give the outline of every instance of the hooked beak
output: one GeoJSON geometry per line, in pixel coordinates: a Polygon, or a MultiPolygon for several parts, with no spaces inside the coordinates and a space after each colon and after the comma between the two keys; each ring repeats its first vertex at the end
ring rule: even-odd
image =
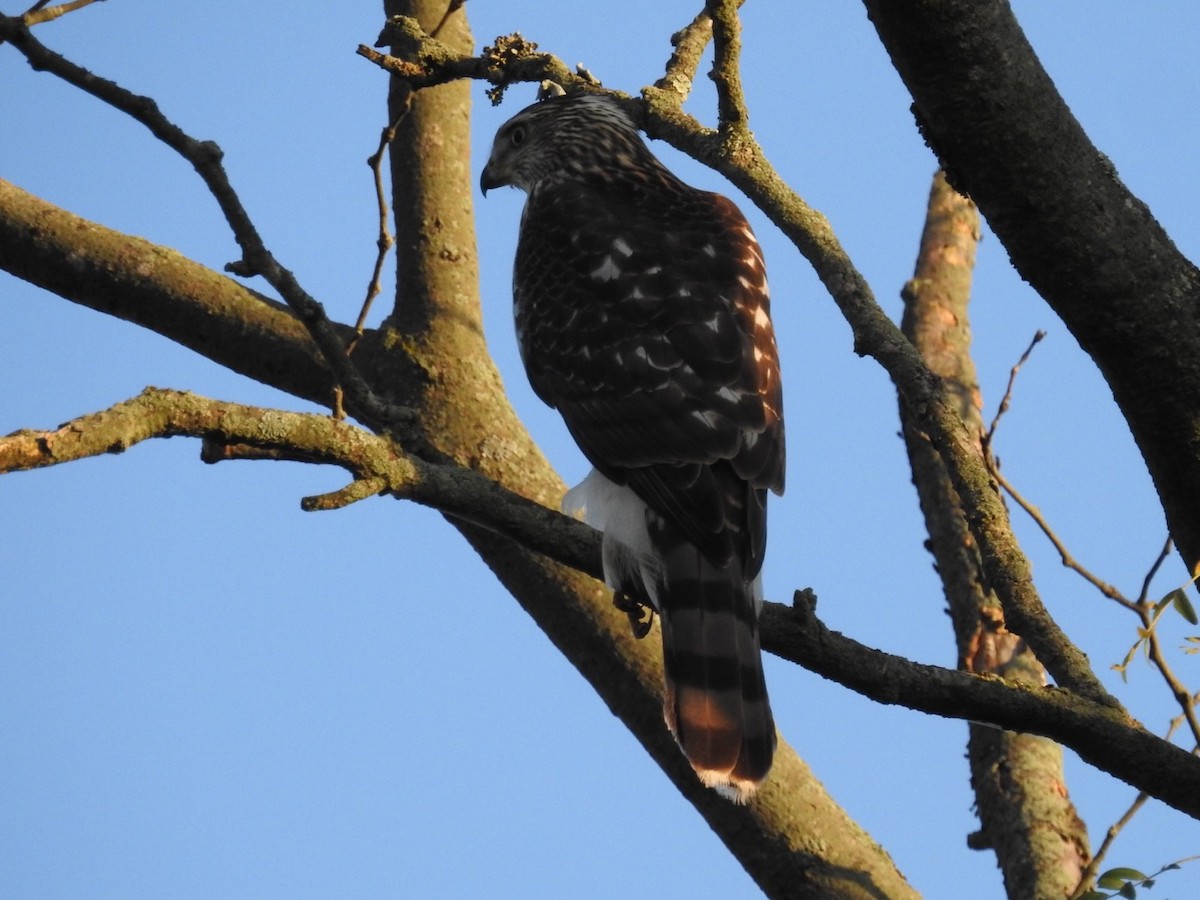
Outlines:
{"type": "Polygon", "coordinates": [[[482,194],[486,197],[488,190],[503,186],[509,183],[503,175],[497,172],[493,165],[493,161],[489,160],[482,172],[480,178],[480,186],[482,194]]]}

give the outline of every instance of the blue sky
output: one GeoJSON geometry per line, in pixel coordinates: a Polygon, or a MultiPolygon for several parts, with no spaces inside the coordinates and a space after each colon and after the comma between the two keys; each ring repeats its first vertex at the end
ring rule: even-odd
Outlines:
{"type": "MultiPolygon", "coordinates": [[[[335,513],[302,514],[298,498],[341,486],[341,472],[287,463],[199,464],[197,442],[175,439],[68,466],[0,478],[0,895],[18,897],[750,896],[756,889],[737,863],[448,525],[430,511],[378,498],[335,513]]],[[[367,158],[383,123],[384,76],[353,52],[376,37],[383,16],[377,4],[238,4],[223,0],[189,6],[120,0],[91,7],[38,30],[40,39],[86,66],[156,100],[189,133],[221,143],[231,176],[270,246],[336,319],[353,321],[374,260],[374,213],[367,158]]],[[[850,332],[802,257],[734,191],[765,246],[783,362],[790,447],[787,496],[774,503],[765,592],[777,601],[811,585],[827,623],[867,643],[926,662],[953,665],[954,649],[897,432],[894,392],[879,366],[852,354],[850,332]]],[[[908,99],[859,5],[751,3],[744,8],[745,78],[754,131],[783,176],[827,216],[890,314],[912,269],[934,160],[913,127],[908,99]]],[[[1152,485],[1106,387],[1063,327],[1008,265],[1003,246],[988,232],[980,249],[972,316],[980,379],[989,412],[1035,329],[1049,334],[1021,375],[997,445],[1007,475],[1045,511],[1077,557],[1133,594],[1166,535],[1152,485]]],[[[962,724],[877,705],[771,657],[767,673],[781,731],[927,898],[1003,897],[992,855],[965,849],[974,828],[962,724]]],[[[1200,257],[1200,183],[1195,176],[1200,81],[1194,56],[1200,6],[1024,1],[1015,8],[1042,60],[1093,139],[1192,259],[1200,257]]],[[[0,47],[0,176],[80,214],[172,247],[216,269],[236,255],[232,237],[193,172],[134,123],[28,66],[11,48],[0,47]]],[[[0,432],[50,426],[132,396],[149,383],[241,402],[305,409],[304,403],[234,375],[165,340],[0,277],[0,432]]],[[[562,7],[519,1],[467,4],[478,43],[514,30],[631,93],[660,74],[672,34],[700,4],[615,2],[562,7]]],[[[1126,686],[1109,670],[1134,640],[1134,622],[1069,573],[1020,512],[1014,516],[1047,605],[1135,714],[1158,732],[1176,711],[1149,667],[1134,665],[1126,686]]],[[[476,200],[487,336],[517,410],[569,483],[587,471],[556,415],[542,407],[526,386],[511,334],[509,280],[521,196],[514,190],[476,200]]],[[[1197,823],[1150,804],[1118,842],[1110,862],[1149,869],[1200,851],[1197,823]]],[[[1135,793],[1066,754],[1068,784],[1096,843],[1135,793]]],[[[517,86],[499,110],[474,89],[476,170],[498,125],[532,96],[517,86]]],[[[1163,878],[1151,896],[1200,896],[1200,863],[1163,878]]],[[[657,144],[653,148],[694,185],[730,192],[717,176],[657,144]]],[[[1172,651],[1178,673],[1200,688],[1200,659],[1172,651]]],[[[711,90],[703,78],[689,109],[712,122],[711,90]]],[[[1156,584],[1163,594],[1187,577],[1173,558],[1156,584]]],[[[1193,631],[1175,617],[1164,624],[1169,649],[1193,631]]]]}

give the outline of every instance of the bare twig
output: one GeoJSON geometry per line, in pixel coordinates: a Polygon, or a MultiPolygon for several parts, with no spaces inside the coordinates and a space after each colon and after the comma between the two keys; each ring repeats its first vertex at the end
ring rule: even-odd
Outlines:
{"type": "Polygon", "coordinates": [[[993,464],[992,475],[1008,495],[1030,516],[1058,553],[1064,566],[1074,571],[1091,584],[1106,597],[1132,611],[1137,611],[1138,605],[1126,597],[1114,586],[1101,579],[1078,562],[1052,528],[1039,509],[1018,492],[1008,480],[993,464]]]}
{"type": "Polygon", "coordinates": [[[66,14],[85,7],[99,0],[72,0],[54,7],[46,8],[48,0],[39,0],[21,17],[27,26],[33,26],[54,20],[66,14]]]}
{"type": "Polygon", "coordinates": [[[1017,375],[1030,356],[1035,347],[1046,337],[1046,332],[1038,330],[1033,337],[1030,343],[1017,362],[1011,369],[1006,389],[995,415],[983,439],[984,452],[990,452],[994,435],[1001,418],[1010,408],[1012,395],[1017,375]]]}
{"type": "Polygon", "coordinates": [[[1167,607],[1166,603],[1152,603],[1149,599],[1149,584],[1171,548],[1169,540],[1157,557],[1144,580],[1139,600],[1131,601],[1116,587],[1101,579],[1076,560],[1036,506],[1019,493],[995,466],[993,457],[989,454],[988,459],[992,469],[992,475],[1003,489],[1034,521],[1059,554],[1063,565],[1078,574],[1105,596],[1139,617],[1138,638],[1118,669],[1123,670],[1139,646],[1145,645],[1147,656],[1165,682],[1180,708],[1196,743],[1200,745],[1200,722],[1191,693],[1176,676],[1165,655],[1157,630],[1158,620],[1167,607]]]}
{"type": "MultiPolygon", "coordinates": [[[[1095,852],[1081,874],[1078,884],[1071,895],[1070,900],[1076,900],[1090,888],[1100,870],[1100,867],[1117,837],[1125,829],[1149,798],[1149,794],[1143,791],[1138,793],[1125,812],[1106,831],[1100,846],[1095,852]]],[[[1163,739],[1169,741],[1182,720],[1181,716],[1171,721],[1163,739]]]]}
{"type": "Polygon", "coordinates": [[[1195,744],[1200,745],[1200,720],[1197,716],[1195,699],[1190,692],[1177,677],[1166,658],[1156,628],[1158,619],[1166,607],[1153,605],[1147,602],[1138,604],[1137,610],[1142,624],[1142,632],[1146,641],[1149,658],[1164,680],[1181,709],[1183,717],[1188,726],[1195,744]]]}
{"type": "Polygon", "coordinates": [[[1138,597],[1138,603],[1146,603],[1149,598],[1150,587],[1153,580],[1173,549],[1173,540],[1169,534],[1159,554],[1149,569],[1143,581],[1142,587],[1138,597]]]}
{"type": "Polygon", "coordinates": [[[412,92],[409,88],[400,112],[395,117],[391,123],[382,130],[377,150],[366,160],[372,172],[376,196],[378,219],[377,255],[363,304],[355,324],[355,335],[347,345],[347,354],[351,353],[364,332],[365,322],[374,298],[382,291],[381,278],[387,255],[394,243],[389,227],[389,209],[386,197],[382,163],[387,149],[395,139],[398,127],[411,108],[412,92]]]}
{"type": "Polygon", "coordinates": [[[379,495],[387,490],[387,480],[381,477],[358,478],[338,491],[301,498],[301,508],[305,511],[323,511],[343,508],[355,502],[379,495]]]}
{"type": "Polygon", "coordinates": [[[1051,527],[1038,508],[1020,494],[992,464],[992,475],[1004,490],[1034,521],[1059,554],[1064,566],[1076,572],[1105,596],[1138,616],[1140,624],[1137,640],[1119,669],[1123,669],[1138,647],[1144,643],[1149,659],[1161,676],[1178,704],[1196,743],[1200,745],[1200,722],[1191,693],[1176,676],[1165,655],[1157,630],[1158,620],[1168,606],[1164,603],[1151,603],[1148,596],[1150,582],[1171,548],[1169,540],[1156,559],[1144,581],[1139,601],[1131,601],[1114,586],[1102,580],[1077,561],[1051,527]]]}

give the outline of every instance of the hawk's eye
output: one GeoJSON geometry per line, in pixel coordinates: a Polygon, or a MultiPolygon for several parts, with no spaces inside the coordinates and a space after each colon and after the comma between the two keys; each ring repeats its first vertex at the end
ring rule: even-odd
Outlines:
{"type": "Polygon", "coordinates": [[[512,146],[516,147],[524,143],[526,136],[526,129],[522,126],[516,126],[510,133],[510,142],[512,146]]]}

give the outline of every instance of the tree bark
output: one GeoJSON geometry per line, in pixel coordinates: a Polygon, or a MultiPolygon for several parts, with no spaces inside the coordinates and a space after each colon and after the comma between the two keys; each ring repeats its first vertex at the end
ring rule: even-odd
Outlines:
{"type": "Polygon", "coordinates": [[[1149,468],[1180,554],[1192,573],[1200,562],[1200,431],[1195,400],[1200,394],[1200,272],[1178,250],[1144,204],[1123,185],[1110,162],[1088,139],[1038,60],[1007,3],[1002,0],[955,0],[934,4],[905,0],[865,0],[866,9],[912,98],[919,127],[942,162],[952,185],[975,201],[1008,252],[1013,265],[1054,310],[1103,373],[1149,468]]]}
{"type": "MultiPolygon", "coordinates": [[[[1061,749],[1051,740],[970,723],[968,757],[981,830],[970,842],[975,848],[995,850],[1009,897],[1064,897],[1077,885],[1089,858],[1087,832],[1067,794],[1061,749]]],[[[943,378],[974,441],[982,445],[981,400],[970,350],[969,300],[980,220],[973,204],[952,189],[940,171],[934,179],[914,277],[902,291],[905,304],[902,328],[933,372],[943,378]]],[[[1045,684],[1045,673],[1028,646],[1005,628],[1002,607],[985,583],[981,563],[958,497],[939,454],[911,422],[903,421],[903,433],[933,553],[954,627],[960,667],[978,674],[989,673],[1035,686],[1045,684]]]]}

